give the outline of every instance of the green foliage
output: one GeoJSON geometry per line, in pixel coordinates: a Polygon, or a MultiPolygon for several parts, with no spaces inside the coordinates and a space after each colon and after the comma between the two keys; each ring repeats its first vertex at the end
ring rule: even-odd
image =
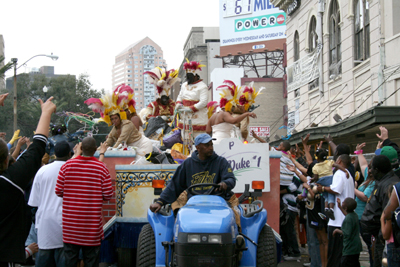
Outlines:
{"type": "MultiPolygon", "coordinates": [[[[46,85],[49,89],[46,96],[48,98],[54,96],[53,102],[57,105],[57,114],[52,115],[52,123],[58,124],[67,122],[64,112],[70,112],[86,114],[90,112],[95,117],[99,117],[99,114],[93,114],[84,101],[91,97],[100,98],[104,91],[98,91],[93,89],[87,75],[81,74],[77,80],[74,76],[68,75],[51,78],[47,78],[42,74],[20,74],[17,79],[17,100],[18,122],[18,129],[22,130],[19,135],[31,137],[36,127],[40,117],[41,111],[40,105],[38,101],[40,99],[45,100],[45,95],[42,88],[46,85]]],[[[7,133],[6,139],[9,140],[13,133],[13,90],[7,98],[0,114],[0,131],[7,133]]],[[[68,126],[69,133],[73,133],[84,126],[75,120],[70,120],[68,126]]],[[[100,134],[109,134],[110,128],[104,123],[98,125],[100,134]]],[[[99,136],[97,142],[104,141],[105,136],[99,136]]]]}
{"type": "MultiPolygon", "coordinates": [[[[10,62],[4,65],[4,66],[0,68],[0,79],[3,79],[5,74],[5,72],[6,72],[13,67],[13,63],[10,62]]],[[[0,62],[1,64],[4,60],[5,59],[4,56],[0,56],[0,62]]]]}

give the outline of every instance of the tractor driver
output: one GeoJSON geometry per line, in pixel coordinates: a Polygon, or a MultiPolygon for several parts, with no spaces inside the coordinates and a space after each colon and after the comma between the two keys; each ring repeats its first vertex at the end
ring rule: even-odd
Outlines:
{"type": "MultiPolygon", "coordinates": [[[[230,165],[225,158],[217,155],[213,149],[213,138],[209,135],[204,133],[199,135],[195,138],[195,145],[197,150],[178,167],[171,181],[155,202],[149,206],[152,212],[158,212],[163,205],[170,203],[175,215],[179,209],[185,205],[187,201],[192,195],[185,190],[194,184],[211,183],[218,184],[220,187],[215,190],[226,192],[221,196],[230,203],[235,213],[236,221],[239,226],[238,200],[232,190],[236,183],[235,177],[233,173],[230,165]]],[[[192,190],[201,193],[208,191],[212,187],[208,186],[204,187],[199,186],[192,190]]]]}

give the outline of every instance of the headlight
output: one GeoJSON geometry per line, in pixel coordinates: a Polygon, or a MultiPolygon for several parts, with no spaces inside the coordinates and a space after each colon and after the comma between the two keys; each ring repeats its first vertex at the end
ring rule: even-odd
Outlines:
{"type": "Polygon", "coordinates": [[[221,243],[221,235],[209,235],[208,241],[210,242],[208,243],[221,243]]]}
{"type": "Polygon", "coordinates": [[[189,234],[188,237],[188,243],[199,243],[200,241],[200,235],[196,234],[189,234]]]}

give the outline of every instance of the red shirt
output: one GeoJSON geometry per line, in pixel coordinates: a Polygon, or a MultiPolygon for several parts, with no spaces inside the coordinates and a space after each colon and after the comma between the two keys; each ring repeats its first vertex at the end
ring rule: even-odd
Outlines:
{"type": "Polygon", "coordinates": [[[110,174],[105,164],[92,157],[87,157],[79,156],[68,161],[61,167],[56,185],[55,192],[59,197],[63,197],[63,211],[62,215],[63,233],[63,242],[79,245],[88,246],[99,246],[104,235],[102,224],[102,201],[111,199],[113,192],[110,174]]]}

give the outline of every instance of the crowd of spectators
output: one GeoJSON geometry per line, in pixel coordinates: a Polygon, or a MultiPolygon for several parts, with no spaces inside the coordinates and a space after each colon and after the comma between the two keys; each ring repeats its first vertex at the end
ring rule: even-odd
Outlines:
{"type": "MultiPolygon", "coordinates": [[[[329,134],[313,149],[309,144],[310,134],[303,139],[301,144],[291,145],[289,141],[284,141],[276,148],[271,148],[282,152],[280,171],[281,199],[280,232],[283,242],[283,259],[287,261],[299,260],[301,255],[299,243],[296,237],[296,221],[302,206],[306,209],[306,219],[307,239],[310,262],[304,265],[313,267],[326,266],[360,266],[359,257],[362,247],[361,238],[365,243],[368,249],[370,266],[400,266],[400,240],[396,239],[400,223],[400,215],[398,221],[396,210],[399,206],[398,193],[400,189],[400,173],[399,162],[400,150],[397,144],[389,140],[388,131],[385,127],[379,127],[378,142],[376,151],[368,151],[369,155],[373,154],[372,158],[366,159],[364,150],[365,143],[358,144],[354,152],[350,151],[350,146],[346,144],[335,144],[329,134]],[[333,158],[329,159],[327,147],[333,152],[333,158]]],[[[259,141],[264,142],[261,138],[255,136],[259,141]]]]}
{"type": "MultiPolygon", "coordinates": [[[[52,97],[45,102],[39,100],[42,112],[34,135],[31,142],[28,138],[19,136],[19,130],[15,132],[11,139],[7,144],[5,133],[0,133],[0,267],[11,267],[17,264],[41,266],[77,266],[82,263],[86,266],[99,266],[101,241],[103,237],[103,227],[102,206],[104,200],[109,200],[113,194],[110,173],[103,162],[105,153],[108,147],[105,143],[100,146],[100,156],[98,160],[93,156],[97,149],[96,142],[92,137],[85,137],[81,143],[74,146],[59,136],[50,142],[48,141],[48,135],[54,127],[50,127],[51,115],[57,110],[52,97]],[[46,149],[52,143],[51,153],[55,157],[50,157],[46,149]],[[18,140],[15,148],[11,148],[13,143],[18,140]],[[34,255],[35,261],[31,260],[34,255]]],[[[0,96],[0,105],[2,105],[8,94],[0,96]]]]}

